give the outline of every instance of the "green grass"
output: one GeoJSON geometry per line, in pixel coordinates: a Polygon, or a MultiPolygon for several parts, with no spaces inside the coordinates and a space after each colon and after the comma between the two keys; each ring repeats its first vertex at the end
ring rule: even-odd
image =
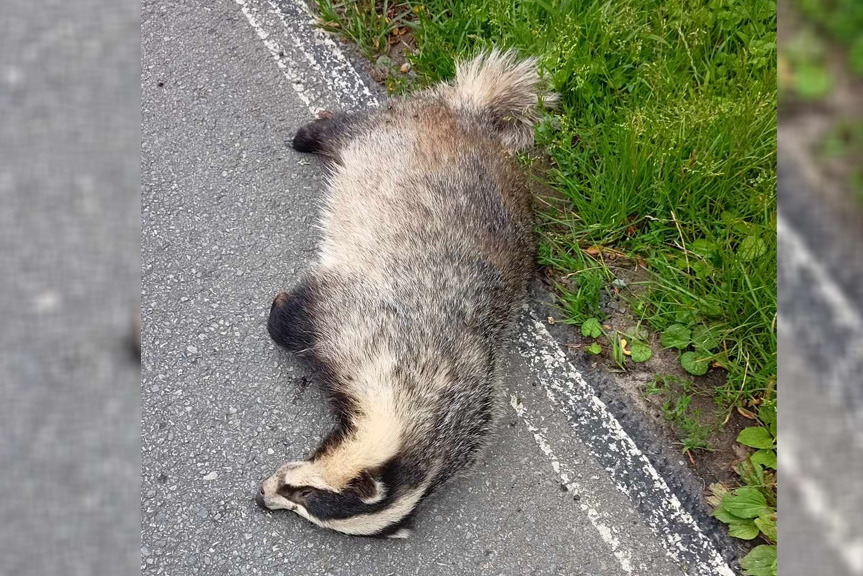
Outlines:
{"type": "Polygon", "coordinates": [[[403,26],[412,26],[415,14],[407,3],[386,0],[374,2],[354,2],[334,3],[326,0],[317,3],[318,15],[325,29],[339,33],[359,46],[365,56],[371,60],[388,49],[388,40],[393,31],[403,26]]]}
{"type": "Polygon", "coordinates": [[[776,371],[776,3],[770,0],[699,0],[531,1],[491,0],[400,2],[396,6],[354,1],[343,5],[320,1],[322,20],[358,42],[371,58],[387,49],[385,38],[395,26],[410,26],[416,46],[409,58],[416,81],[390,83],[397,90],[436,82],[453,76],[455,60],[494,46],[537,56],[550,84],[561,96],[559,110],[537,132],[537,143],[549,166],[545,176],[556,196],[540,203],[542,241],[540,262],[554,271],[563,308],[574,324],[600,314],[600,298],[620,268],[642,263],[648,272],[629,296],[634,312],[656,331],[675,323],[710,326],[723,340],[712,360],[727,371],[727,382],[716,389],[716,399],[726,406],[745,405],[774,386],[776,371]]]}
{"type": "Polygon", "coordinates": [[[697,450],[712,450],[708,438],[713,430],[711,426],[704,424],[699,410],[690,406],[694,392],[691,379],[669,375],[659,374],[645,386],[644,393],[647,397],[659,397],[663,401],[661,408],[665,420],[671,423],[678,436],[683,454],[689,454],[697,450]]]}

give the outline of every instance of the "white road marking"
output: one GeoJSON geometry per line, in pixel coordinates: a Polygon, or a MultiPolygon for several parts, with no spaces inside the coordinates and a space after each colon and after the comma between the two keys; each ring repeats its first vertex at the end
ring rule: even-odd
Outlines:
{"type": "MultiPolygon", "coordinates": [[[[579,496],[580,507],[600,535],[604,542],[608,545],[623,571],[629,574],[633,574],[632,560],[633,554],[629,548],[622,546],[620,539],[615,536],[612,528],[600,521],[602,516],[591,501],[590,496],[582,492],[578,483],[571,481],[565,462],[561,465],[561,461],[556,455],[542,432],[532,424],[523,403],[519,402],[515,395],[510,395],[510,404],[532,434],[538,447],[549,460],[552,468],[570,494],[579,496]]],[[[638,568],[643,571],[647,568],[642,564],[638,568]]]]}
{"type": "MultiPolygon", "coordinates": [[[[842,345],[846,353],[833,357],[820,376],[835,403],[843,407],[843,415],[849,419],[854,440],[858,446],[863,446],[863,433],[860,429],[861,408],[849,403],[843,393],[858,383],[860,371],[863,366],[863,317],[841,289],[831,278],[831,274],[819,261],[809,248],[805,240],[779,212],[777,218],[780,259],[785,278],[793,278],[795,273],[802,276],[804,270],[816,281],[806,280],[806,287],[812,296],[828,307],[830,317],[821,319],[823,325],[846,329],[850,335],[842,345]]],[[[793,307],[782,307],[777,317],[780,324],[805,332],[812,329],[793,307]]]]}
{"type": "MultiPolygon", "coordinates": [[[[832,318],[825,318],[824,322],[849,330],[855,340],[846,347],[852,354],[831,360],[829,369],[819,377],[834,394],[845,386],[852,386],[859,381],[859,368],[863,355],[863,318],[841,289],[832,279],[832,275],[818,260],[803,237],[779,212],[777,218],[781,262],[785,276],[805,269],[816,282],[807,281],[806,287],[830,309],[832,318]]],[[[778,458],[784,481],[789,482],[800,494],[799,501],[804,511],[818,527],[825,543],[836,552],[841,561],[851,573],[863,575],[863,540],[846,520],[848,512],[825,485],[814,475],[806,471],[813,466],[802,453],[798,441],[787,425],[780,429],[778,458]]],[[[793,308],[779,314],[778,322],[787,330],[807,330],[810,326],[802,325],[793,308]]],[[[857,447],[863,446],[863,435],[852,420],[849,430],[857,447]]],[[[844,416],[853,408],[845,404],[839,404],[844,416]]],[[[792,392],[799,395],[803,391],[792,392]]]]}
{"type": "MultiPolygon", "coordinates": [[[[293,36],[295,46],[303,52],[312,67],[328,80],[328,85],[332,91],[344,93],[358,86],[361,91],[365,105],[379,106],[379,102],[330,35],[314,25],[315,19],[307,4],[301,0],[287,0],[307,15],[310,24],[304,31],[308,31],[313,38],[312,41],[327,46],[326,53],[332,56],[332,61],[327,63],[329,68],[325,71],[316,59],[306,48],[302,38],[293,36]]],[[[288,25],[283,14],[274,0],[266,0],[279,17],[286,29],[288,25]]]]}
{"type": "Polygon", "coordinates": [[[247,0],[235,0],[240,7],[247,20],[270,53],[281,71],[288,79],[301,100],[310,110],[313,114],[317,114],[320,110],[313,107],[311,101],[304,88],[302,79],[293,69],[288,66],[284,53],[278,41],[266,30],[255,1],[247,0]]]}
{"type": "MultiPolygon", "coordinates": [[[[681,552],[689,552],[698,558],[708,558],[703,565],[689,567],[693,574],[708,576],[735,576],[733,572],[708,538],[703,534],[695,521],[682,507],[679,501],[656,470],[579,373],[565,359],[565,354],[540,322],[534,321],[533,330],[519,335],[519,341],[529,343],[533,348],[533,356],[522,354],[530,361],[532,368],[545,369],[546,375],[539,375],[553,404],[561,407],[561,402],[555,400],[552,390],[565,396],[564,404],[588,405],[591,414],[605,427],[609,445],[621,451],[620,456],[629,466],[638,466],[647,472],[663,495],[663,501],[655,503],[657,514],[650,526],[661,538],[669,556],[681,562],[681,552]],[[669,529],[669,518],[685,523],[700,540],[698,550],[687,550],[687,543],[669,529]]],[[[305,88],[305,83],[297,71],[290,68],[282,46],[273,36],[272,22],[265,20],[264,13],[277,16],[284,29],[291,29],[274,0],[235,0],[252,27],[267,48],[302,100],[313,114],[320,111],[305,88]]],[[[314,68],[326,76],[329,85],[335,90],[340,86],[363,86],[361,90],[370,105],[378,105],[371,92],[332,40],[325,33],[315,29],[316,39],[326,44],[337,60],[345,65],[324,72],[316,61],[310,61],[314,68]]],[[[631,574],[631,553],[623,549],[608,527],[599,522],[600,513],[588,506],[588,518],[610,547],[624,570],[631,574]]],[[[305,58],[314,60],[314,55],[297,39],[292,41],[292,45],[301,51],[305,58]]],[[[618,480],[617,487],[632,499],[634,488],[618,480]]],[[[303,9],[309,15],[308,7],[300,0],[287,0],[303,9]]],[[[552,458],[552,465],[557,473],[560,466],[560,459],[552,458]]]]}
{"type": "Polygon", "coordinates": [[[321,94],[316,94],[309,84],[316,83],[325,84],[327,94],[337,94],[342,107],[353,108],[379,105],[378,100],[330,36],[313,25],[313,18],[306,4],[300,0],[289,0],[308,21],[308,25],[299,28],[288,20],[275,0],[235,0],[249,23],[270,53],[279,68],[289,81],[301,100],[314,115],[324,110],[321,94]],[[309,64],[309,68],[318,74],[315,78],[304,77],[305,71],[289,65],[297,58],[301,58],[309,64]],[[311,46],[326,47],[313,52],[311,46]],[[319,60],[324,55],[327,61],[322,64],[319,60]]]}
{"type": "Polygon", "coordinates": [[[819,291],[834,312],[837,323],[851,329],[863,339],[863,318],[838,285],[831,280],[831,275],[819,262],[809,249],[806,243],[796,231],[785,219],[781,213],[777,213],[777,231],[782,243],[788,243],[792,249],[782,252],[782,265],[797,268],[809,269],[819,281],[811,287],[819,291]]]}
{"type": "Polygon", "coordinates": [[[821,531],[827,544],[836,551],[843,562],[852,573],[863,575],[863,538],[855,537],[852,529],[845,519],[846,510],[836,506],[835,499],[815,478],[807,474],[804,469],[806,465],[798,456],[799,451],[791,434],[782,431],[779,440],[782,449],[778,451],[778,457],[784,481],[790,480],[800,492],[800,501],[808,514],[822,529],[821,531]]]}
{"type": "MultiPolygon", "coordinates": [[[[635,502],[640,500],[646,495],[641,493],[646,488],[650,489],[651,509],[646,512],[642,510],[648,525],[661,539],[669,556],[680,564],[685,564],[687,558],[695,557],[701,559],[700,566],[690,566],[692,574],[731,576],[735,575],[712,542],[701,530],[697,522],[683,507],[662,477],[583,377],[567,360],[564,352],[541,322],[531,316],[529,329],[518,335],[518,349],[543,387],[552,405],[559,407],[576,428],[599,429],[605,458],[612,452],[619,467],[605,467],[617,488],[635,502]],[[623,470],[639,470],[653,482],[649,488],[627,477],[623,470]],[[676,526],[684,526],[693,537],[686,542],[682,539],[676,526]]],[[[599,453],[591,448],[592,456],[599,457],[599,453]]]]}

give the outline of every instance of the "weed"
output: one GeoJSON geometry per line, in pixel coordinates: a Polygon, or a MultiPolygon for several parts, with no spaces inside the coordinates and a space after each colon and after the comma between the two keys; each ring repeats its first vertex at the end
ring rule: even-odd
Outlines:
{"type": "Polygon", "coordinates": [[[662,412],[665,420],[671,423],[677,434],[683,453],[688,455],[697,450],[713,451],[707,440],[714,427],[703,424],[700,412],[690,406],[694,392],[692,381],[686,378],[682,378],[672,375],[658,375],[646,384],[643,392],[647,398],[660,396],[664,401],[661,406],[662,412]]]}
{"type": "Polygon", "coordinates": [[[777,526],[776,470],[777,466],[776,449],[776,403],[768,400],[761,404],[758,413],[759,425],[748,427],[741,431],[737,438],[738,442],[755,450],[733,468],[740,478],[742,486],[731,491],[721,484],[711,484],[708,500],[713,507],[713,516],[727,525],[731,536],[746,540],[753,540],[760,537],[766,543],[755,547],[740,562],[747,576],[777,576],[776,552],[777,526]]]}
{"type": "Polygon", "coordinates": [[[342,35],[357,44],[367,58],[374,61],[389,50],[391,38],[398,37],[403,27],[410,27],[414,25],[414,14],[408,2],[399,2],[367,0],[338,2],[330,0],[317,0],[318,21],[323,29],[342,35]]]}
{"type": "Polygon", "coordinates": [[[628,356],[635,363],[647,362],[652,356],[652,350],[645,341],[648,335],[640,323],[633,327],[622,332],[617,330],[607,332],[608,327],[603,327],[597,318],[592,317],[585,320],[581,326],[581,335],[596,340],[585,349],[589,354],[597,355],[602,352],[602,347],[598,339],[602,338],[611,348],[611,358],[621,370],[626,370],[626,360],[628,356]]]}

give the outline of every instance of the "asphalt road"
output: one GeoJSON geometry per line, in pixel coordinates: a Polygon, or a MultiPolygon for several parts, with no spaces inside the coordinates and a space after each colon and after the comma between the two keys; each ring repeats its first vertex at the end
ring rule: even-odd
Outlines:
{"type": "Polygon", "coordinates": [[[728,568],[638,448],[591,394],[578,373],[555,356],[553,342],[526,316],[520,346],[513,348],[498,435],[477,470],[449,485],[423,505],[414,535],[408,542],[358,539],[320,530],[287,513],[264,513],[252,501],[258,482],[285,461],[307,454],[331,424],[322,397],[293,358],[271,344],[264,326],[272,296],[293,283],[312,258],[316,245],[315,217],[325,180],[319,161],[292,152],[284,143],[318,108],[365,106],[377,99],[326,40],[309,32],[308,19],[296,3],[218,1],[206,5],[144,1],[142,18],[143,74],[142,213],[143,307],[142,428],[142,569],[145,574],[525,574],[612,575],[730,574],[728,568]]]}
{"type": "Polygon", "coordinates": [[[780,157],[779,188],[779,337],[781,400],[779,404],[780,528],[782,535],[779,545],[782,573],[791,576],[822,574],[829,576],[863,575],[863,481],[863,291],[863,261],[858,257],[863,225],[816,194],[817,184],[799,175],[791,156],[780,157]]]}
{"type": "Polygon", "coordinates": [[[139,491],[139,366],[127,347],[139,293],[139,150],[140,132],[138,87],[140,48],[136,40],[139,19],[138,4],[126,1],[86,0],[73,3],[36,3],[25,0],[4,2],[0,26],[0,421],[0,521],[0,575],[37,575],[129,574],[138,568],[137,547],[139,491]]]}

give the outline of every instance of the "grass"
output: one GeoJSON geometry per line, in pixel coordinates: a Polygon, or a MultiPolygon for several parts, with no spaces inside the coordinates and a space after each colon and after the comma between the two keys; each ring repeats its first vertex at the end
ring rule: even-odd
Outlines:
{"type": "Polygon", "coordinates": [[[549,167],[545,176],[555,195],[540,202],[541,263],[552,271],[563,307],[573,324],[601,314],[600,299],[621,269],[642,265],[648,272],[628,295],[633,311],[657,332],[677,323],[707,326],[722,339],[720,348],[711,353],[711,365],[727,370],[727,381],[716,389],[716,400],[728,407],[751,405],[776,385],[776,4],[771,0],[704,0],[528,1],[495,0],[332,3],[324,0],[318,2],[324,26],[351,37],[372,59],[385,52],[402,28],[412,32],[411,74],[387,83],[394,92],[452,77],[455,60],[494,46],[537,56],[550,83],[561,96],[560,108],[537,132],[537,144],[549,167]]]}
{"type": "Polygon", "coordinates": [[[844,48],[847,65],[851,72],[863,76],[863,5],[857,0],[795,0],[797,8],[810,24],[814,24],[818,28],[821,35],[832,41],[836,42],[844,48]]]}
{"type": "Polygon", "coordinates": [[[712,430],[711,426],[705,425],[702,420],[699,410],[690,406],[694,390],[690,379],[677,377],[673,375],[659,374],[645,386],[644,393],[647,398],[657,396],[664,401],[661,406],[664,419],[671,423],[677,432],[682,452],[688,455],[697,450],[712,450],[708,440],[712,430]]]}
{"type": "Polygon", "coordinates": [[[368,59],[373,60],[387,50],[393,31],[397,32],[404,26],[412,26],[415,13],[407,3],[384,0],[380,2],[347,2],[339,4],[328,1],[317,2],[319,18],[329,31],[337,32],[358,45],[368,59]]]}

